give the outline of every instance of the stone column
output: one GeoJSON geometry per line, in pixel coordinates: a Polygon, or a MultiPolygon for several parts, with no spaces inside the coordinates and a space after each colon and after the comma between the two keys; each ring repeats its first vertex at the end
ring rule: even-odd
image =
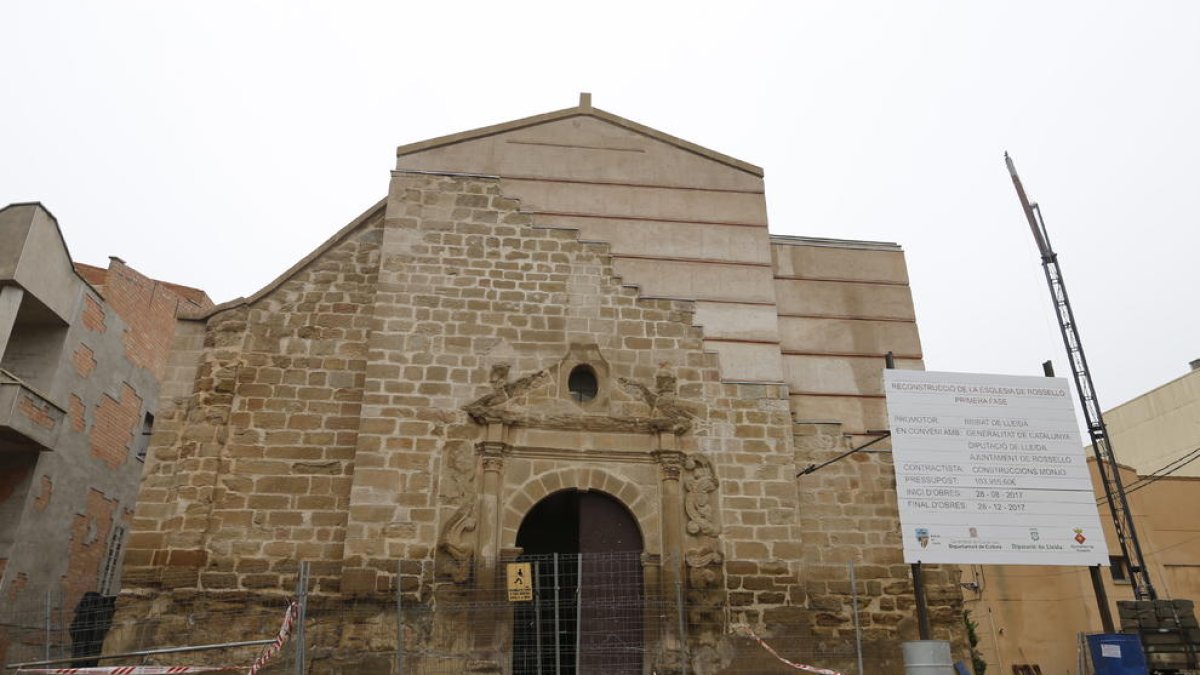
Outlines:
{"type": "MultiPolygon", "coordinates": [[[[488,574],[487,568],[494,569],[494,565],[498,557],[501,521],[501,481],[505,456],[509,450],[508,444],[490,438],[477,444],[482,472],[482,482],[478,496],[479,502],[478,518],[479,522],[478,541],[477,570],[483,574],[488,574]]],[[[480,575],[479,580],[484,583],[487,577],[480,575]]],[[[493,435],[489,430],[489,438],[493,435]]]]}
{"type": "MultiPolygon", "coordinates": [[[[478,586],[484,597],[491,601],[499,600],[503,591],[500,580],[499,547],[501,519],[501,481],[505,456],[510,446],[496,438],[502,436],[502,429],[493,429],[501,425],[489,425],[488,439],[477,444],[482,471],[482,482],[479,493],[478,523],[478,554],[476,558],[476,577],[478,586]]],[[[475,628],[476,648],[486,653],[494,653],[502,647],[503,637],[507,631],[501,628],[509,623],[501,603],[495,602],[496,609],[488,610],[481,625],[475,628]]]]}
{"type": "Polygon", "coordinates": [[[666,639],[663,644],[669,649],[680,649],[683,644],[679,629],[682,618],[679,613],[684,591],[683,564],[683,501],[680,481],[683,468],[684,454],[676,450],[660,450],[652,453],[660,468],[660,481],[662,537],[662,570],[661,581],[664,593],[664,598],[668,599],[667,624],[664,633],[666,639]]]}

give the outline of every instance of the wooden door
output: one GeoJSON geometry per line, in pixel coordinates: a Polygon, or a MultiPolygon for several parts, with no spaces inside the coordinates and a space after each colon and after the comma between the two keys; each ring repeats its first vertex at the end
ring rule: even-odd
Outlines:
{"type": "Polygon", "coordinates": [[[513,671],[515,675],[642,675],[644,656],[644,592],[641,556],[644,544],[636,521],[620,502],[604,493],[567,490],[544,498],[527,514],[518,532],[517,543],[524,551],[521,559],[533,563],[537,580],[535,602],[514,607],[513,671]]]}
{"type": "Polygon", "coordinates": [[[601,493],[587,492],[580,495],[579,510],[579,549],[581,556],[579,650],[579,673],[584,675],[615,674],[641,674],[643,660],[643,584],[641,560],[642,540],[638,526],[627,510],[616,500],[601,493]]]}

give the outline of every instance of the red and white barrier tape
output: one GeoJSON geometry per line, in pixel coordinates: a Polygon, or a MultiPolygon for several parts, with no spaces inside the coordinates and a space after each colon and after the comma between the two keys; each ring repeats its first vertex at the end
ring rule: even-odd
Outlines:
{"type": "Polygon", "coordinates": [[[176,673],[219,673],[223,670],[241,670],[241,665],[110,665],[110,667],[82,668],[22,668],[16,673],[36,673],[60,675],[168,675],[176,673]]]}
{"type": "Polygon", "coordinates": [[[299,607],[297,603],[293,601],[288,607],[279,631],[274,642],[266,647],[249,669],[247,675],[256,675],[261,668],[274,656],[287,641],[298,615],[299,607]]]}
{"type": "Polygon", "coordinates": [[[837,671],[793,662],[781,656],[769,645],[758,636],[747,625],[740,628],[752,638],[769,653],[782,663],[793,669],[816,674],[817,675],[842,675],[837,671]]]}
{"type": "MultiPolygon", "coordinates": [[[[60,675],[169,675],[191,673],[201,673],[240,670],[245,666],[113,666],[111,667],[94,667],[43,669],[18,669],[17,674],[60,675]]],[[[265,648],[248,670],[248,675],[256,675],[288,640],[297,617],[299,608],[296,602],[292,602],[286,610],[282,625],[274,641],[265,648]]]]}

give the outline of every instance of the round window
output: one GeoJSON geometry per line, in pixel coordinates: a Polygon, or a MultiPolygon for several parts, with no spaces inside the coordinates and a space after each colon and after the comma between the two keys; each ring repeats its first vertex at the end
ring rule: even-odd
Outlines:
{"type": "Polygon", "coordinates": [[[568,379],[568,388],[572,398],[578,402],[586,402],[595,398],[598,392],[598,382],[595,373],[592,368],[586,365],[578,365],[570,373],[568,379]]]}

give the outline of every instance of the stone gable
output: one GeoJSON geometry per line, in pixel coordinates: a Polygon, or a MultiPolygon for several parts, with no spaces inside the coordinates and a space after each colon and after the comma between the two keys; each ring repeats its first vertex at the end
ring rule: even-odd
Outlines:
{"type": "MultiPolygon", "coordinates": [[[[882,672],[899,672],[898,639],[912,635],[910,571],[900,558],[893,476],[887,453],[864,454],[797,480],[799,469],[842,453],[857,441],[838,421],[800,422],[773,323],[768,338],[738,336],[738,312],[723,312],[710,327],[715,297],[655,297],[625,274],[630,257],[514,197],[506,177],[403,168],[393,173],[387,200],[264,292],[183,325],[163,389],[174,397],[159,415],[124,573],[127,584],[118,617],[136,618],[155,606],[287,595],[301,560],[312,563],[313,588],[326,608],[386,596],[398,587],[429,612],[429,625],[410,626],[418,653],[457,651],[500,673],[511,669],[512,616],[500,613],[485,631],[448,608],[464,597],[482,597],[500,584],[500,563],[521,552],[523,526],[539,503],[565,492],[600,493],[620,506],[636,524],[647,597],[674,597],[645,653],[656,670],[710,672],[760,661],[763,655],[742,629],[845,645],[853,636],[847,561],[857,562],[867,644],[882,672]],[[741,356],[775,372],[761,379],[734,379],[741,356]]],[[[928,576],[938,636],[962,642],[956,570],[932,570],[928,576]]],[[[395,620],[382,604],[355,621],[319,630],[380,640],[396,634],[395,620]]],[[[682,274],[704,291],[706,262],[692,260],[682,274]]],[[[762,262],[770,302],[748,305],[775,312],[772,262],[762,262]]],[[[223,640],[232,634],[215,625],[204,640],[223,640]]],[[[132,637],[118,631],[109,646],[118,650],[132,637]]],[[[821,349],[819,336],[804,335],[811,352],[821,349]]],[[[771,260],[764,225],[761,256],[771,260]]],[[[820,400],[847,395],[826,388],[820,400]]],[[[415,665],[433,673],[436,658],[415,665]]]]}

